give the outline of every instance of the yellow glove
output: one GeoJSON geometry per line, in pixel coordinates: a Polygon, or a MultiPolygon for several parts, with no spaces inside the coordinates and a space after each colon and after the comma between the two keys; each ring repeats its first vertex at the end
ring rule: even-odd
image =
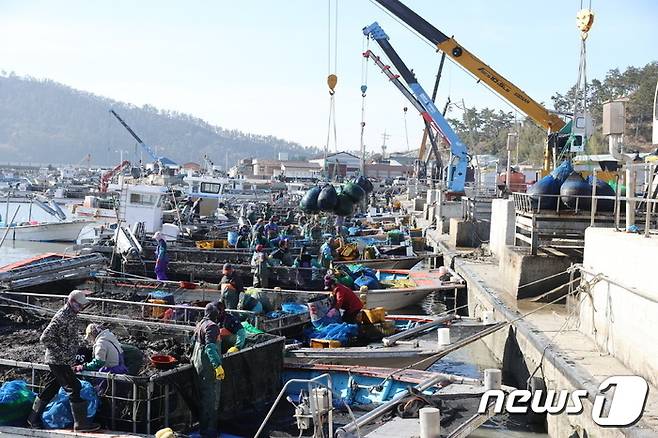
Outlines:
{"type": "Polygon", "coordinates": [[[232,353],[239,352],[239,348],[235,346],[232,347],[227,350],[227,353],[232,353]]]}
{"type": "Polygon", "coordinates": [[[219,365],[219,366],[215,368],[215,375],[217,380],[224,380],[225,376],[225,373],[223,368],[222,365],[219,365]]]}

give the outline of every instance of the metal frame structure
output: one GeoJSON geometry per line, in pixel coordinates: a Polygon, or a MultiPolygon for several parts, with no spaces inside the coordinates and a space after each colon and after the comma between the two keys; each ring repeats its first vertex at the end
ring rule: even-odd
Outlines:
{"type": "MultiPolygon", "coordinates": [[[[376,21],[363,29],[363,34],[375,40],[393,64],[409,87],[410,93],[398,80],[393,83],[403,94],[421,113],[426,123],[436,129],[450,146],[451,158],[448,163],[448,169],[446,181],[448,191],[456,193],[463,193],[466,177],[466,172],[469,160],[466,146],[445,119],[432,100],[419,83],[414,74],[404,63],[390,43],[387,35],[376,21]],[[453,158],[456,162],[453,166],[453,158]]],[[[366,52],[363,56],[372,57],[390,79],[397,79],[397,77],[391,77],[390,68],[382,67],[378,58],[366,52]]],[[[433,132],[428,128],[428,134],[433,132]]],[[[434,154],[438,156],[436,149],[434,154]]]]}
{"type": "MultiPolygon", "coordinates": [[[[624,211],[623,205],[628,205],[633,216],[642,218],[638,222],[645,237],[658,234],[658,199],[649,197],[653,191],[645,189],[655,187],[658,181],[654,179],[658,164],[637,164],[632,167],[645,168],[647,181],[643,183],[645,196],[621,196],[619,183],[615,196],[597,196],[595,188],[591,196],[581,196],[571,195],[567,197],[576,199],[575,209],[570,209],[561,204],[560,195],[534,195],[526,193],[512,193],[516,211],[515,236],[515,245],[520,243],[530,246],[532,255],[536,255],[539,248],[570,248],[583,249],[585,230],[589,227],[604,227],[622,230],[621,222],[629,210],[624,211]],[[597,210],[597,203],[603,201],[613,201],[614,208],[613,212],[602,212],[597,210]],[[557,197],[556,209],[542,208],[542,204],[553,203],[557,197]],[[589,202],[590,208],[580,209],[578,205],[585,200],[589,202]]],[[[597,173],[595,169],[593,176],[594,180],[597,173]]]]}

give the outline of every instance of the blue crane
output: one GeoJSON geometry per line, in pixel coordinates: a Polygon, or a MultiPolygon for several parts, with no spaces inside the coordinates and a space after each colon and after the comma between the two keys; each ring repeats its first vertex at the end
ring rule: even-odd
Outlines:
{"type": "Polygon", "coordinates": [[[161,163],[161,159],[156,155],[152,148],[141,140],[141,139],[130,127],[113,109],[108,110],[124,127],[138,143],[147,153],[151,157],[153,161],[159,164],[161,163]]]}
{"type": "MultiPolygon", "coordinates": [[[[464,189],[469,158],[468,157],[467,148],[434,104],[429,96],[418,82],[414,74],[405,64],[391,45],[388,36],[376,21],[363,29],[363,34],[376,41],[407,84],[412,95],[408,91],[402,83],[394,81],[394,85],[411,101],[412,105],[421,111],[423,118],[437,130],[450,147],[451,156],[446,177],[446,187],[448,191],[458,195],[464,193],[464,189]],[[416,105],[420,105],[421,109],[416,105]]],[[[381,68],[387,75],[391,74],[388,68],[381,68]]],[[[370,57],[367,51],[364,56],[370,57]]],[[[372,58],[378,60],[377,56],[372,58]]]]}

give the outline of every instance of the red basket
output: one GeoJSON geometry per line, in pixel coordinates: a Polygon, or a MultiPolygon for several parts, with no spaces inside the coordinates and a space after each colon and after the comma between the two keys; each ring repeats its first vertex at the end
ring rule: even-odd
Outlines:
{"type": "Polygon", "coordinates": [[[177,359],[170,355],[154,355],[149,358],[151,363],[155,368],[162,369],[168,369],[173,367],[177,364],[177,359]]]}

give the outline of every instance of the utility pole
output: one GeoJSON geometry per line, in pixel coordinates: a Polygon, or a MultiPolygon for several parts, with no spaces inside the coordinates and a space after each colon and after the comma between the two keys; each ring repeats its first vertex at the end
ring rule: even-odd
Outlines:
{"type": "Polygon", "coordinates": [[[381,135],[381,137],[383,141],[381,148],[382,150],[382,159],[383,161],[386,157],[386,152],[387,148],[386,141],[392,136],[388,134],[387,135],[386,130],[384,130],[384,131],[381,135]]]}

